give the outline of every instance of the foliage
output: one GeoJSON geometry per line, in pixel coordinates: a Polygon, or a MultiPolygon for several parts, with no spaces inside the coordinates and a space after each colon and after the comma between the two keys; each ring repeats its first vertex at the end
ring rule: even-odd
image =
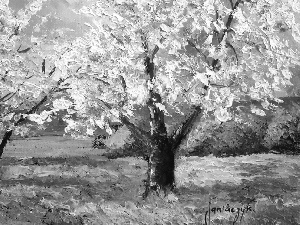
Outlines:
{"type": "MultiPolygon", "coordinates": [[[[231,120],[234,116],[230,110],[234,101],[246,99],[255,99],[264,102],[276,98],[277,93],[292,85],[290,68],[299,65],[299,49],[295,47],[300,44],[300,31],[298,14],[300,9],[298,1],[283,1],[277,2],[270,0],[246,1],[208,0],[196,1],[192,0],[168,1],[161,0],[143,1],[137,0],[125,1],[121,0],[89,1],[81,8],[77,9],[76,13],[89,17],[91,22],[84,24],[91,29],[82,37],[77,37],[71,40],[49,40],[31,36],[32,45],[27,49],[22,49],[20,44],[23,30],[28,26],[29,21],[41,8],[44,1],[36,0],[28,4],[14,16],[6,1],[1,0],[1,55],[1,94],[1,125],[4,130],[13,127],[20,114],[26,114],[27,118],[36,122],[39,127],[51,119],[52,115],[63,110],[68,111],[64,119],[68,125],[65,131],[75,136],[92,136],[97,128],[106,129],[108,134],[114,133],[109,123],[119,121],[121,115],[134,120],[138,115],[136,109],[149,101],[149,89],[162,96],[162,102],[155,105],[164,115],[187,114],[195,105],[201,107],[205,113],[214,113],[217,123],[231,120]],[[147,54],[152,56],[157,79],[153,80],[146,76],[144,63],[147,54]],[[49,96],[51,109],[40,112],[30,112],[31,108],[38,104],[45,96],[49,96]]],[[[215,137],[227,139],[222,145],[237,146],[244,137],[255,138],[257,134],[254,128],[249,129],[249,133],[231,139],[230,133],[220,134],[232,128],[239,132],[238,124],[230,123],[218,131],[215,137]],[[228,140],[239,140],[232,143],[228,140]]],[[[254,110],[258,115],[263,112],[254,110]]]]}
{"type": "Polygon", "coordinates": [[[211,154],[218,156],[230,156],[243,155],[255,153],[261,153],[267,150],[262,144],[267,127],[267,123],[266,118],[254,114],[250,114],[240,111],[237,115],[235,112],[233,119],[229,121],[220,123],[213,120],[213,117],[203,119],[199,124],[189,139],[190,143],[189,150],[184,154],[203,156],[211,154]]]}
{"type": "Polygon", "coordinates": [[[299,42],[299,28],[294,15],[300,9],[295,1],[274,2],[270,1],[237,1],[231,5],[229,1],[191,1],[152,1],[148,2],[134,1],[94,1],[89,2],[77,12],[89,16],[94,22],[85,25],[90,26],[90,31],[83,37],[72,42],[72,62],[78,66],[78,70],[71,79],[68,94],[71,98],[72,107],[68,109],[71,114],[76,114],[88,119],[78,120],[92,132],[97,127],[104,128],[111,132],[108,124],[109,120],[118,120],[120,112],[130,118],[134,118],[136,105],[145,105],[148,99],[148,85],[152,85],[155,91],[162,96],[163,102],[158,107],[171,115],[176,112],[186,113],[182,107],[183,103],[190,105],[200,105],[207,111],[214,111],[220,121],[225,121],[231,118],[229,111],[233,100],[237,100],[249,97],[253,99],[259,99],[276,98],[276,92],[291,84],[289,67],[299,64],[298,58],[298,50],[289,46],[299,42]],[[156,68],[157,78],[154,83],[150,84],[145,76],[143,61],[145,55],[141,36],[146,37],[150,49],[159,48],[154,61],[156,68]],[[111,108],[104,104],[109,103],[111,108]],[[214,67],[210,66],[216,61],[214,67]]]}
{"type": "Polygon", "coordinates": [[[264,140],[264,145],[270,149],[274,149],[278,152],[285,153],[300,153],[300,104],[294,103],[289,109],[279,108],[277,109],[272,120],[268,125],[268,128],[264,140]]]}
{"type": "Polygon", "coordinates": [[[273,110],[268,110],[265,114],[260,116],[255,114],[261,109],[252,104],[248,103],[234,112],[234,116],[232,120],[227,122],[219,123],[214,120],[213,117],[203,118],[189,138],[187,142],[188,147],[187,151],[182,150],[181,155],[197,155],[201,156],[206,155],[213,154],[217,156],[236,155],[241,155],[253,153],[271,152],[299,154],[299,144],[300,140],[299,131],[299,103],[297,99],[289,98],[283,98],[285,102],[277,104],[273,104],[273,110]]]}
{"type": "Polygon", "coordinates": [[[44,123],[51,122],[51,117],[57,113],[61,109],[57,107],[53,109],[46,109],[43,105],[59,92],[65,88],[64,83],[65,79],[67,79],[62,59],[67,58],[66,51],[62,51],[54,46],[61,44],[54,40],[49,40],[45,38],[31,36],[31,44],[26,44],[25,30],[30,26],[29,22],[41,9],[45,0],[35,0],[25,5],[25,8],[20,9],[17,14],[9,7],[9,1],[0,0],[0,26],[1,30],[0,34],[1,38],[0,45],[1,58],[0,63],[0,89],[1,93],[0,100],[0,123],[1,131],[14,130],[19,134],[25,136],[31,129],[32,125],[25,124],[29,121],[34,121],[36,129],[45,129],[44,123]]]}

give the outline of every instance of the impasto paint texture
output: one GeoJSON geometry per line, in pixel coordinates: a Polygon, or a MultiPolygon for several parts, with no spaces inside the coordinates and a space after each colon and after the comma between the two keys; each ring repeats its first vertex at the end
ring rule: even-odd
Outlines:
{"type": "Polygon", "coordinates": [[[300,224],[299,184],[300,166],[300,2],[296,0],[147,0],[0,0],[0,225],[15,224],[72,224],[76,225],[99,224],[140,224],[263,225],[275,224],[288,225],[300,224]]]}

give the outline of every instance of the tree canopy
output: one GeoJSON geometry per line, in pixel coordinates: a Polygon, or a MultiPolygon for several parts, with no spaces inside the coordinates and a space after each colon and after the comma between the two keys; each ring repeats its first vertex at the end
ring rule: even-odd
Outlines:
{"type": "MultiPolygon", "coordinates": [[[[300,27],[299,23],[300,3],[296,0],[286,0],[278,2],[271,0],[154,0],[147,1],[139,0],[87,0],[84,5],[73,9],[73,13],[89,18],[85,24],[88,29],[83,35],[72,39],[31,35],[30,46],[23,46],[21,37],[32,20],[48,1],[44,0],[34,0],[15,13],[10,9],[8,0],[0,0],[1,50],[0,68],[1,78],[1,128],[6,131],[0,145],[0,156],[13,131],[26,132],[26,121],[31,120],[41,126],[60,110],[65,112],[64,120],[68,123],[65,131],[75,136],[81,135],[91,136],[98,127],[112,133],[111,122],[119,121],[127,126],[136,141],[140,142],[148,167],[144,198],[153,190],[157,191],[162,190],[166,194],[175,187],[175,154],[183,141],[187,139],[198,117],[212,112],[220,124],[233,118],[229,109],[236,102],[252,99],[260,101],[264,109],[273,108],[271,100],[279,101],[278,96],[287,86],[292,86],[292,68],[299,66],[300,27]],[[147,106],[150,130],[138,126],[134,121],[137,117],[137,108],[147,106]],[[178,121],[173,129],[168,129],[165,117],[174,114],[181,114],[186,118],[182,121],[178,121]],[[41,108],[48,103],[48,108],[41,108]]],[[[252,112],[262,115],[263,111],[257,108],[251,108],[252,112]]],[[[49,18],[41,17],[42,24],[49,18]]],[[[34,30],[41,29],[38,24],[34,30]]]]}
{"type": "MultiPolygon", "coordinates": [[[[134,110],[137,105],[145,105],[149,98],[149,88],[154,90],[162,97],[162,102],[156,105],[167,114],[174,112],[186,112],[182,105],[190,107],[200,105],[207,111],[213,111],[219,121],[226,121],[232,117],[227,109],[232,106],[232,102],[247,99],[262,100],[267,108],[271,105],[268,100],[277,98],[277,93],[283,90],[287,86],[292,85],[290,68],[299,65],[299,13],[300,9],[298,1],[233,1],[229,0],[185,1],[119,1],[91,1],[78,11],[91,17],[92,23],[86,24],[91,30],[83,37],[78,39],[72,43],[73,56],[72,61],[79,66],[78,72],[72,75],[74,80],[69,84],[73,87],[68,90],[74,113],[89,118],[89,124],[82,120],[92,131],[94,126],[108,127],[106,121],[118,117],[120,112],[128,116],[133,116],[134,110]],[[155,68],[155,79],[149,79],[145,74],[144,58],[147,53],[155,68]],[[173,111],[168,113],[167,108],[173,111]],[[112,107],[107,107],[107,103],[112,107]]],[[[70,122],[74,129],[80,123],[70,122]]]]}
{"type": "Polygon", "coordinates": [[[23,49],[22,44],[18,42],[20,33],[28,24],[33,15],[42,8],[45,1],[34,1],[14,15],[8,5],[9,1],[1,0],[1,50],[2,54],[1,65],[1,110],[2,126],[13,114],[11,109],[22,109],[24,103],[27,110],[39,103],[41,99],[55,89],[64,92],[61,96],[57,96],[51,104],[53,110],[41,114],[31,113],[30,118],[41,123],[52,113],[61,110],[68,110],[65,119],[68,123],[67,131],[91,135],[96,127],[105,128],[110,132],[109,121],[119,119],[120,113],[130,118],[134,118],[137,106],[145,105],[149,98],[149,89],[153,89],[163,100],[155,105],[167,115],[174,113],[185,114],[193,106],[201,106],[206,112],[213,111],[219,121],[225,121],[231,118],[228,108],[232,106],[232,102],[247,99],[263,100],[265,108],[270,106],[269,99],[277,99],[277,93],[292,85],[290,81],[292,76],[290,69],[299,65],[299,50],[300,34],[299,19],[300,5],[298,1],[248,0],[209,0],[195,1],[191,0],[169,1],[157,0],[147,1],[133,0],[129,1],[117,0],[98,1],[94,0],[87,1],[84,7],[74,10],[77,14],[88,16],[90,22],[84,23],[89,29],[84,36],[64,41],[46,40],[41,37],[31,37],[32,45],[23,49]],[[147,54],[155,67],[155,78],[151,79],[145,75],[144,59],[147,54]]]}
{"type": "Polygon", "coordinates": [[[67,58],[67,51],[63,51],[59,46],[59,42],[55,40],[49,40],[43,37],[34,37],[36,36],[27,37],[24,33],[27,28],[31,26],[30,21],[43,6],[43,1],[33,1],[24,8],[15,13],[13,9],[9,7],[9,1],[0,1],[0,23],[1,29],[0,33],[1,37],[0,43],[1,49],[0,70],[1,78],[0,82],[1,94],[0,98],[1,116],[1,131],[9,130],[13,130],[18,134],[25,135],[29,130],[28,123],[23,123],[28,119],[36,122],[38,127],[43,128],[43,123],[51,121],[51,115],[59,110],[59,108],[51,110],[40,110],[56,93],[61,92],[65,88],[63,84],[67,76],[61,77],[60,74],[65,74],[64,68],[60,66],[61,61],[67,58]],[[25,37],[30,39],[30,44],[24,42],[25,37]]]}

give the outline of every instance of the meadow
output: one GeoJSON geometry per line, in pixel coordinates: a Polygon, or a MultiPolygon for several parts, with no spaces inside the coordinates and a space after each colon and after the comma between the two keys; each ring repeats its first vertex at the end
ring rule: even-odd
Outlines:
{"type": "Polygon", "coordinates": [[[245,156],[218,158],[212,155],[201,157],[179,157],[176,161],[176,181],[177,185],[174,193],[170,193],[166,196],[157,196],[153,194],[146,200],[141,199],[144,190],[143,181],[146,171],[147,164],[142,158],[132,157],[109,159],[102,155],[108,150],[91,148],[91,140],[74,140],[68,137],[56,136],[41,136],[14,140],[10,142],[0,162],[0,224],[22,225],[37,224],[50,224],[54,225],[73,224],[175,224],[208,224],[212,225],[223,224],[268,224],[295,225],[300,223],[300,191],[299,187],[300,167],[300,157],[275,154],[256,154],[245,156]]]}

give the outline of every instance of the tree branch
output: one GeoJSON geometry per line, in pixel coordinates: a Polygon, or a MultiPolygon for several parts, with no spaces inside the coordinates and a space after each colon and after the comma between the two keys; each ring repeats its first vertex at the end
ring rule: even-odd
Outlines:
{"type": "Polygon", "coordinates": [[[146,53],[147,55],[149,51],[147,39],[145,34],[142,30],[141,32],[141,35],[142,45],[146,53]]]}
{"type": "Polygon", "coordinates": [[[151,56],[151,61],[152,63],[155,56],[159,49],[160,48],[156,45],[154,48],[154,49],[151,56]]]}
{"type": "Polygon", "coordinates": [[[127,87],[126,82],[123,76],[121,75],[120,74],[121,84],[123,88],[123,91],[126,92],[127,87]]]}
{"type": "Polygon", "coordinates": [[[45,59],[43,59],[42,66],[42,73],[46,74],[45,73],[45,63],[46,65],[45,59]]]}
{"type": "Polygon", "coordinates": [[[13,36],[18,36],[20,33],[20,25],[18,25],[13,28],[13,32],[8,39],[10,40],[13,36]]]}
{"type": "MultiPolygon", "coordinates": [[[[56,86],[51,89],[42,99],[29,110],[25,113],[27,115],[32,114],[37,112],[40,108],[49,98],[52,94],[54,92],[56,92],[61,89],[59,89],[59,85],[67,79],[68,79],[68,77],[64,79],[60,79],[57,83],[56,86]]],[[[27,119],[22,116],[17,122],[15,122],[14,126],[16,126],[25,121],[27,119]]]]}
{"type": "Polygon", "coordinates": [[[17,52],[20,53],[26,53],[32,48],[30,47],[27,48],[22,50],[19,50],[18,48],[17,52]]]}
{"type": "Polygon", "coordinates": [[[56,70],[56,69],[55,65],[49,73],[49,77],[51,77],[56,70]]]}
{"type": "Polygon", "coordinates": [[[209,67],[210,65],[208,59],[207,61],[207,56],[199,49],[197,47],[191,40],[187,40],[188,44],[193,47],[194,47],[197,52],[201,54],[199,55],[203,55],[202,56],[205,60],[205,61],[209,67]]]}
{"type": "MultiPolygon", "coordinates": [[[[25,113],[27,115],[32,114],[38,111],[41,106],[48,100],[48,95],[47,95],[43,97],[38,103],[25,113]]],[[[14,126],[17,126],[23,122],[26,121],[26,116],[25,118],[22,114],[18,121],[17,120],[14,124],[14,126]]]]}
{"type": "Polygon", "coordinates": [[[127,103],[128,99],[127,91],[127,87],[126,82],[123,76],[121,75],[120,74],[121,83],[125,96],[123,100],[120,102],[119,106],[122,107],[126,104],[124,103],[127,103]]]}
{"type": "Polygon", "coordinates": [[[234,7],[233,0],[229,0],[231,5],[231,8],[234,9],[234,7]]]}
{"type": "Polygon", "coordinates": [[[238,61],[239,62],[237,54],[235,49],[229,41],[226,41],[226,45],[230,47],[233,51],[235,55],[237,61],[237,65],[238,65],[238,61]]]}
{"type": "Polygon", "coordinates": [[[0,98],[0,103],[5,102],[11,99],[17,92],[18,91],[11,93],[13,92],[11,92],[0,98]]]}
{"type": "Polygon", "coordinates": [[[92,78],[103,83],[104,85],[109,86],[110,86],[110,83],[102,79],[97,77],[94,77],[92,78]]]}
{"type": "Polygon", "coordinates": [[[210,83],[210,85],[211,87],[224,88],[232,87],[234,83],[232,80],[231,84],[227,85],[218,84],[210,83]]]}
{"type": "Polygon", "coordinates": [[[196,120],[201,113],[203,113],[203,111],[200,106],[195,106],[194,109],[193,113],[177,128],[175,129],[169,137],[170,143],[172,143],[172,150],[175,152],[179,147],[182,142],[187,136],[191,131],[196,120]]]}
{"type": "Polygon", "coordinates": [[[233,4],[232,0],[230,0],[232,5],[232,11],[231,11],[226,23],[226,28],[223,32],[221,37],[220,42],[222,42],[224,38],[225,34],[231,30],[231,24],[233,20],[233,14],[234,12],[237,8],[241,1],[242,0],[237,0],[235,4],[233,6],[233,4]]]}

